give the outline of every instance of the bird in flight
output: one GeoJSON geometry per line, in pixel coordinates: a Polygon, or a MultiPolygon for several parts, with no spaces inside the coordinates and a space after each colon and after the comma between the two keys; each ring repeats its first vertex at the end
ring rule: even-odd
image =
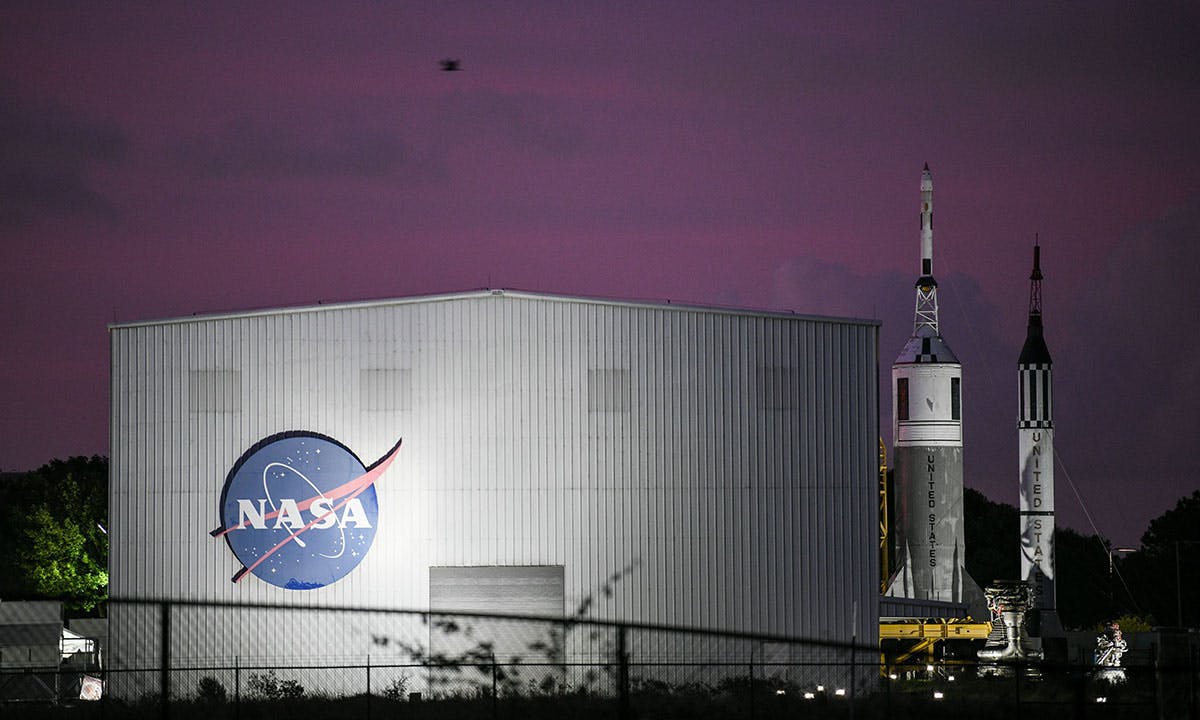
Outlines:
{"type": "Polygon", "coordinates": [[[445,59],[440,62],[442,72],[443,71],[458,71],[462,70],[460,60],[458,59],[445,59]]]}

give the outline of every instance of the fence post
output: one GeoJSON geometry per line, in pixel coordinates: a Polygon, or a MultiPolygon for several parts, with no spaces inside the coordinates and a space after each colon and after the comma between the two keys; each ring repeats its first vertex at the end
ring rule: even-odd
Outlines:
{"type": "Polygon", "coordinates": [[[492,716],[493,720],[498,719],[498,669],[496,659],[493,652],[492,659],[492,716]]]}
{"type": "Polygon", "coordinates": [[[852,605],[851,626],[850,624],[851,636],[850,669],[849,688],[850,700],[849,715],[850,720],[854,720],[855,714],[856,690],[856,664],[858,608],[858,604],[855,600],[852,605]]]}
{"type": "Polygon", "coordinates": [[[617,632],[618,692],[619,696],[618,715],[621,720],[626,720],[630,717],[629,678],[629,668],[627,648],[627,627],[623,625],[618,625],[617,632]]]}
{"type": "Polygon", "coordinates": [[[240,656],[235,656],[235,678],[234,698],[235,710],[235,720],[240,720],[240,656]]]}
{"type": "Polygon", "coordinates": [[[1021,689],[1021,677],[1023,664],[1018,662],[1014,664],[1015,692],[1015,718],[1019,720],[1021,716],[1021,699],[1020,695],[1021,689]]]}
{"type": "Polygon", "coordinates": [[[856,634],[852,636],[852,643],[850,657],[849,697],[850,704],[849,711],[849,719],[854,720],[855,716],[856,690],[856,660],[857,638],[856,634]]]}
{"type": "Polygon", "coordinates": [[[170,715],[169,703],[170,691],[170,675],[169,671],[170,663],[170,604],[164,600],[160,605],[160,715],[163,720],[167,720],[170,715]]]}
{"type": "Polygon", "coordinates": [[[1196,653],[1194,649],[1189,646],[1188,656],[1189,660],[1188,667],[1188,687],[1189,697],[1188,701],[1189,713],[1189,718],[1194,720],[1197,716],[1195,679],[1196,673],[1196,653]]]}
{"type": "Polygon", "coordinates": [[[367,720],[370,720],[371,714],[371,667],[370,656],[368,653],[366,663],[366,716],[367,720]]]}
{"type": "Polygon", "coordinates": [[[892,667],[890,661],[885,659],[884,664],[885,701],[885,714],[890,716],[892,707],[891,701],[892,699],[892,675],[891,671],[892,667]]]}
{"type": "Polygon", "coordinates": [[[755,685],[754,668],[752,656],[748,665],[749,691],[749,715],[752,720],[755,716],[755,685]]]}
{"type": "Polygon", "coordinates": [[[102,692],[100,702],[100,708],[99,713],[101,720],[104,720],[107,716],[107,707],[109,699],[109,693],[111,689],[110,681],[113,676],[109,671],[106,663],[99,659],[97,666],[100,673],[102,683],[101,688],[102,692]]]}

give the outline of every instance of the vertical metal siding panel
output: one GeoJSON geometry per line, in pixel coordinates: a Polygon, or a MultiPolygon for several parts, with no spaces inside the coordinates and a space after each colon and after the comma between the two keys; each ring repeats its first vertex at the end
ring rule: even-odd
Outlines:
{"type": "Polygon", "coordinates": [[[691,445],[694,459],[679,478],[679,486],[687,488],[688,537],[684,539],[690,573],[684,591],[689,600],[689,621],[698,625],[712,624],[708,593],[693,592],[693,588],[710,586],[713,575],[708,564],[713,557],[709,498],[716,481],[724,471],[721,450],[726,440],[722,431],[722,406],[728,396],[728,386],[716,376],[718,369],[713,361],[721,327],[713,315],[705,319],[701,340],[690,350],[696,370],[691,374],[698,386],[690,391],[693,397],[699,398],[691,445]]]}
{"type": "Polygon", "coordinates": [[[702,319],[679,313],[673,317],[659,310],[649,330],[649,342],[654,345],[654,336],[658,335],[659,389],[655,396],[660,417],[656,433],[650,436],[664,457],[658,464],[659,472],[658,480],[654,485],[667,527],[655,536],[664,546],[664,565],[659,571],[668,591],[659,616],[673,622],[695,622],[689,590],[694,581],[689,544],[695,512],[690,505],[692,487],[702,473],[700,433],[698,423],[702,422],[703,402],[696,388],[702,382],[703,332],[702,319]],[[669,378],[667,368],[678,362],[677,357],[690,366],[689,373],[669,378]]]}
{"type": "MultiPolygon", "coordinates": [[[[830,324],[821,323],[821,332],[827,366],[823,397],[822,413],[823,417],[821,442],[822,460],[826,482],[825,500],[827,521],[843,517],[839,501],[838,470],[832,451],[836,426],[835,409],[838,397],[836,385],[839,362],[830,324]]],[[[832,561],[829,566],[831,592],[827,592],[825,599],[827,614],[824,620],[832,636],[838,638],[844,636],[844,626],[841,621],[844,601],[841,595],[844,591],[843,569],[848,562],[847,549],[839,537],[839,532],[845,523],[830,523],[824,542],[832,561]]]]}
{"type": "MultiPolygon", "coordinates": [[[[814,491],[813,504],[817,512],[816,525],[814,529],[814,548],[824,552],[820,563],[821,585],[832,590],[835,579],[834,566],[842,560],[837,554],[837,548],[832,546],[828,520],[833,516],[829,501],[830,490],[828,465],[825,460],[824,445],[824,434],[827,423],[826,410],[829,378],[828,347],[824,334],[824,325],[814,324],[814,340],[816,349],[817,365],[815,403],[815,410],[818,420],[813,435],[813,460],[818,482],[814,491]]],[[[835,628],[831,620],[831,591],[819,593],[815,600],[816,613],[813,620],[822,630],[822,636],[831,637],[835,628]]]]}
{"type": "MultiPolygon", "coordinates": [[[[161,449],[157,421],[160,417],[157,405],[159,394],[150,391],[157,379],[158,365],[158,351],[160,331],[156,328],[145,336],[143,348],[142,383],[140,414],[145,419],[143,427],[146,440],[143,444],[139,470],[140,475],[154,497],[153,514],[142,518],[144,522],[152,526],[157,537],[167,537],[166,530],[170,509],[167,504],[168,491],[164,486],[164,477],[155,473],[158,463],[158,454],[161,449]]],[[[146,543],[144,550],[146,561],[142,571],[148,574],[149,584],[155,597],[167,597],[166,574],[158,571],[164,566],[163,557],[168,543],[146,543]]]]}
{"type": "MultiPolygon", "coordinates": [[[[853,569],[871,567],[863,546],[871,541],[865,535],[858,507],[867,498],[862,494],[865,469],[859,450],[861,446],[852,417],[855,408],[859,407],[861,379],[859,372],[861,365],[858,355],[857,337],[852,333],[850,328],[842,327],[839,332],[843,337],[842,341],[845,373],[847,377],[847,397],[850,401],[845,404],[845,417],[841,439],[844,454],[848,457],[848,473],[846,494],[847,510],[847,534],[853,569]]],[[[853,571],[849,579],[848,587],[856,613],[852,614],[853,624],[849,629],[853,637],[861,637],[859,633],[861,618],[868,610],[863,593],[864,583],[861,571],[853,571]]]]}
{"type": "MultiPolygon", "coordinates": [[[[826,478],[826,518],[845,518],[841,501],[841,467],[836,463],[833,452],[834,434],[837,428],[837,412],[838,398],[842,397],[839,371],[841,360],[837,353],[836,339],[829,324],[823,323],[821,327],[828,366],[825,384],[826,391],[823,415],[822,451],[826,478]]],[[[842,637],[844,633],[843,617],[846,587],[843,581],[844,568],[850,559],[843,537],[845,522],[831,523],[826,539],[831,554],[830,575],[831,584],[827,599],[829,613],[826,618],[827,625],[833,637],[842,637]]]]}
{"type": "Polygon", "coordinates": [[[729,540],[732,528],[726,516],[727,500],[727,488],[731,487],[742,472],[741,461],[747,439],[742,419],[741,404],[745,401],[747,384],[740,359],[748,339],[746,319],[725,318],[725,350],[722,372],[726,393],[723,417],[725,426],[723,471],[720,477],[714,478],[709,495],[711,524],[713,528],[709,569],[711,576],[717,579],[715,593],[710,597],[712,622],[718,627],[727,622],[725,598],[729,584],[735,581],[729,564],[735,561],[730,556],[729,540]]]}
{"type": "MultiPolygon", "coordinates": [[[[852,568],[870,567],[866,554],[861,546],[870,541],[864,536],[858,509],[859,503],[865,500],[862,491],[865,468],[861,461],[859,438],[853,423],[854,408],[859,406],[861,380],[858,371],[861,364],[858,358],[857,338],[850,329],[844,327],[839,330],[843,338],[845,373],[847,377],[847,399],[841,441],[843,445],[842,452],[848,457],[847,500],[848,533],[852,557],[852,568]],[[861,538],[862,542],[855,542],[861,538]]],[[[853,624],[850,628],[853,637],[859,637],[860,618],[867,610],[862,593],[863,585],[862,572],[851,572],[848,585],[856,612],[852,617],[853,624]]]]}
{"type": "MultiPolygon", "coordinates": [[[[853,329],[856,341],[855,366],[858,377],[858,391],[855,405],[856,411],[852,431],[859,442],[859,491],[855,505],[871,507],[873,503],[876,472],[876,444],[872,442],[869,419],[871,415],[864,411],[872,405],[870,389],[871,385],[870,374],[865,370],[873,365],[869,360],[869,328],[860,326],[853,329]]],[[[857,631],[859,638],[871,637],[865,633],[869,626],[877,624],[878,612],[878,599],[877,580],[879,576],[878,553],[869,550],[877,546],[871,545],[860,551],[868,572],[859,578],[860,586],[859,594],[862,604],[857,631]],[[864,621],[869,619],[869,625],[864,621]]],[[[856,515],[861,518],[859,535],[869,542],[877,542],[875,529],[878,519],[872,524],[869,512],[861,510],[856,515]]]]}
{"type": "MultiPolygon", "coordinates": [[[[760,500],[771,484],[777,465],[774,455],[774,436],[781,418],[782,410],[764,408],[760,398],[756,416],[759,426],[757,470],[745,484],[744,494],[747,509],[748,527],[747,537],[748,573],[745,584],[744,595],[746,618],[744,628],[756,632],[760,627],[765,592],[764,553],[762,535],[766,519],[760,500]]],[[[771,319],[764,319],[761,324],[760,354],[756,362],[756,376],[758,366],[778,365],[776,336],[777,322],[771,319]]],[[[761,391],[755,394],[761,397],[761,391]]]]}
{"type": "Polygon", "coordinates": [[[786,488],[790,485],[792,476],[791,457],[792,438],[797,431],[798,408],[802,388],[798,376],[803,363],[795,351],[794,336],[795,322],[778,320],[780,351],[785,365],[791,368],[788,392],[792,395],[784,421],[775,434],[775,455],[778,468],[771,490],[766,499],[766,510],[770,520],[765,538],[768,560],[767,567],[770,589],[766,605],[767,630],[773,632],[780,632],[786,621],[783,610],[785,606],[791,574],[785,564],[783,555],[786,524],[786,488]]]}
{"type": "Polygon", "coordinates": [[[803,483],[803,468],[801,462],[800,446],[805,428],[804,402],[811,392],[803,379],[811,362],[807,356],[804,341],[804,323],[798,321],[791,323],[789,338],[792,354],[797,360],[795,379],[801,390],[797,399],[792,431],[785,440],[787,448],[787,473],[781,499],[782,521],[778,536],[782,551],[781,571],[786,579],[783,595],[782,616],[779,621],[778,630],[782,633],[794,633],[800,603],[798,578],[803,566],[802,550],[797,545],[793,526],[803,521],[799,498],[799,489],[803,483]]]}
{"type": "Polygon", "coordinates": [[[178,378],[180,326],[164,326],[161,331],[158,377],[159,386],[168,389],[163,395],[160,419],[165,436],[159,450],[160,454],[159,468],[170,478],[171,498],[167,501],[171,512],[167,519],[176,537],[169,550],[170,561],[165,569],[171,569],[172,585],[170,591],[170,597],[190,597],[191,591],[187,579],[193,577],[200,569],[193,552],[199,507],[193,505],[195,495],[189,492],[187,477],[183,471],[182,423],[180,418],[177,386],[178,378]]]}
{"type": "MultiPolygon", "coordinates": [[[[867,534],[874,539],[875,522],[877,518],[871,509],[875,507],[875,496],[874,491],[876,441],[880,437],[879,422],[879,389],[878,385],[879,327],[862,327],[860,331],[864,336],[865,350],[861,359],[865,395],[859,409],[865,415],[859,420],[868,449],[863,450],[869,476],[873,479],[867,485],[864,514],[867,522],[867,534]]],[[[868,578],[868,584],[863,592],[871,609],[864,619],[864,635],[877,625],[879,597],[876,587],[879,574],[877,554],[872,553],[872,571],[868,578]]]]}
{"type": "Polygon", "coordinates": [[[809,392],[805,395],[802,408],[803,426],[797,441],[799,454],[800,481],[792,500],[799,519],[792,531],[798,549],[799,565],[796,571],[800,579],[800,586],[797,590],[797,605],[799,609],[794,628],[812,628],[812,604],[810,596],[815,583],[817,567],[812,546],[815,518],[812,497],[816,483],[816,473],[811,461],[812,434],[816,425],[816,361],[812,336],[812,323],[804,319],[799,329],[802,333],[805,362],[802,381],[809,392]]]}
{"type": "Polygon", "coordinates": [[[697,344],[690,349],[695,370],[691,374],[698,386],[691,391],[692,396],[700,399],[692,434],[693,462],[689,464],[687,474],[679,478],[678,486],[687,488],[687,506],[683,511],[688,519],[687,536],[682,541],[688,561],[689,575],[682,591],[688,599],[688,622],[700,626],[714,622],[707,616],[706,593],[693,591],[698,587],[704,587],[709,574],[702,559],[709,556],[710,533],[703,531],[708,526],[706,498],[723,470],[720,452],[725,439],[720,408],[728,393],[728,387],[715,376],[717,369],[713,359],[718,356],[719,334],[724,322],[713,314],[703,318],[703,331],[697,344]]]}
{"type": "Polygon", "coordinates": [[[739,525],[736,518],[736,493],[747,472],[747,462],[753,437],[747,422],[747,410],[745,406],[751,381],[746,374],[746,355],[751,352],[749,346],[753,341],[753,329],[750,322],[743,322],[739,328],[738,341],[732,357],[734,378],[740,394],[733,406],[732,424],[737,440],[733,447],[733,456],[729,475],[722,481],[718,507],[718,520],[724,540],[717,571],[721,584],[718,600],[718,616],[722,627],[734,627],[739,620],[734,596],[741,580],[739,576],[740,550],[739,525]]]}
{"type": "Polygon", "coordinates": [[[845,541],[846,514],[844,480],[846,470],[842,457],[837,453],[840,412],[840,406],[844,398],[843,361],[839,351],[838,328],[829,323],[823,323],[830,362],[830,375],[825,438],[826,461],[829,467],[830,486],[829,497],[831,513],[828,517],[843,519],[833,525],[833,531],[827,541],[834,546],[837,563],[833,568],[836,589],[831,598],[831,630],[835,637],[842,638],[846,636],[846,622],[850,613],[847,601],[849,587],[846,581],[851,549],[845,541]]]}
{"type": "Polygon", "coordinates": [[[791,584],[789,589],[787,619],[781,629],[788,634],[797,634],[801,626],[803,609],[808,604],[804,595],[805,590],[810,584],[804,580],[811,565],[807,556],[808,550],[798,536],[807,520],[804,487],[806,483],[805,442],[812,420],[806,408],[813,391],[807,380],[808,374],[812,372],[813,360],[808,342],[808,321],[797,321],[793,330],[798,355],[802,360],[796,379],[805,388],[797,407],[798,428],[790,441],[792,445],[791,458],[793,478],[789,484],[786,507],[788,512],[786,535],[788,546],[788,565],[791,584]]]}
{"type": "Polygon", "coordinates": [[[806,404],[806,413],[811,420],[805,436],[805,466],[808,479],[803,494],[806,522],[804,533],[805,554],[809,570],[807,579],[810,583],[806,591],[805,628],[820,628],[820,637],[828,636],[828,628],[824,622],[825,612],[821,594],[813,589],[828,584],[828,564],[835,561],[824,542],[822,534],[825,530],[825,509],[822,505],[825,481],[820,461],[819,438],[824,420],[820,412],[825,370],[821,357],[819,324],[811,322],[805,322],[806,340],[813,362],[808,373],[808,381],[811,392],[806,404]]]}
{"type": "Polygon", "coordinates": [[[696,388],[705,386],[705,352],[708,329],[700,317],[690,338],[676,335],[674,340],[668,340],[667,313],[659,311],[655,315],[650,343],[657,348],[657,378],[659,385],[656,396],[659,420],[653,442],[661,454],[667,439],[672,438],[691,461],[686,466],[682,461],[658,463],[658,486],[663,503],[673,520],[672,534],[665,540],[672,548],[669,568],[663,570],[672,578],[671,597],[665,613],[673,621],[691,624],[698,622],[694,592],[698,579],[694,566],[697,539],[695,530],[697,515],[695,486],[712,468],[704,461],[705,395],[696,388]],[[671,388],[665,374],[668,353],[683,354],[690,359],[691,371],[685,380],[671,388]],[[690,423],[675,415],[675,409],[665,400],[671,395],[688,398],[693,404],[690,423]],[[680,468],[674,473],[664,472],[671,464],[680,468]]]}
{"type": "Polygon", "coordinates": [[[785,594],[788,575],[780,560],[780,540],[784,526],[781,511],[785,488],[789,481],[789,461],[790,437],[794,434],[800,391],[798,374],[801,363],[793,351],[791,335],[795,323],[783,320],[776,320],[777,336],[777,351],[783,366],[790,368],[787,374],[788,407],[783,414],[782,421],[773,434],[773,455],[775,459],[776,469],[769,491],[763,498],[765,532],[763,536],[765,551],[764,569],[767,574],[768,593],[764,607],[764,627],[769,631],[777,631],[782,625],[781,601],[785,594]]]}
{"type": "MultiPolygon", "coordinates": [[[[861,371],[863,346],[861,328],[847,328],[850,361],[848,370],[852,373],[853,389],[853,401],[848,407],[848,429],[845,441],[848,445],[846,451],[852,458],[851,494],[852,538],[862,538],[864,545],[873,541],[858,507],[868,501],[867,489],[869,485],[870,469],[862,449],[864,439],[860,429],[863,419],[859,409],[863,404],[865,379],[861,371]]],[[[871,606],[864,590],[874,584],[860,571],[854,578],[854,593],[859,610],[853,630],[855,637],[861,638],[862,617],[871,615],[871,606]]],[[[871,577],[877,577],[878,569],[866,548],[856,548],[856,567],[867,567],[871,577]]]]}
{"type": "Polygon", "coordinates": [[[749,566],[748,549],[748,523],[745,517],[744,488],[756,471],[759,460],[759,424],[758,409],[754,401],[755,373],[761,340],[761,328],[758,317],[749,320],[749,333],[739,358],[742,379],[749,391],[744,396],[743,405],[739,409],[739,422],[743,424],[745,435],[743,440],[736,474],[730,478],[729,496],[731,513],[727,516],[734,554],[725,561],[732,564],[727,571],[731,581],[727,595],[727,626],[731,629],[743,628],[745,624],[743,595],[749,566]]]}
{"type": "Polygon", "coordinates": [[[839,634],[843,636],[854,633],[850,628],[850,622],[856,623],[855,611],[858,604],[856,571],[860,550],[853,541],[857,520],[853,502],[855,491],[854,475],[855,463],[850,451],[852,444],[846,419],[846,409],[853,397],[845,329],[841,326],[830,326],[835,345],[835,359],[837,371],[837,390],[835,394],[836,432],[832,440],[835,444],[833,449],[840,469],[838,479],[839,517],[843,518],[840,542],[844,543],[845,564],[842,570],[843,577],[841,606],[843,612],[839,624],[839,634]]]}
{"type": "Polygon", "coordinates": [[[638,351],[635,355],[639,364],[638,374],[642,388],[636,407],[638,420],[635,436],[640,471],[637,480],[654,511],[648,515],[640,542],[657,543],[657,567],[650,572],[656,581],[644,581],[645,593],[657,605],[651,611],[651,617],[666,618],[679,617],[681,559],[678,544],[675,540],[681,532],[681,517],[678,510],[679,493],[668,490],[673,486],[659,474],[655,448],[661,435],[657,433],[664,408],[659,401],[659,361],[667,348],[661,339],[661,314],[642,308],[637,310],[638,322],[636,333],[638,351]],[[661,582],[664,592],[654,593],[653,586],[661,582]]]}

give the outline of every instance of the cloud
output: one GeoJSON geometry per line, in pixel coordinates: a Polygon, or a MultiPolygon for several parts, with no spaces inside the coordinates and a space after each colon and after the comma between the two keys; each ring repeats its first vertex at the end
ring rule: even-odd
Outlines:
{"type": "Polygon", "coordinates": [[[441,114],[443,127],[452,128],[456,133],[493,135],[520,148],[530,150],[555,158],[572,158],[586,155],[597,149],[597,144],[580,123],[573,120],[574,115],[586,112],[584,106],[572,107],[570,103],[535,93],[506,93],[487,90],[479,90],[455,97],[445,103],[441,114]]]}
{"type": "MultiPolygon", "coordinates": [[[[1004,433],[1016,411],[1009,403],[1016,377],[1017,348],[1002,340],[999,321],[1003,310],[986,298],[976,279],[955,273],[939,276],[940,328],[963,365],[967,438],[974,441],[971,464],[975,474],[966,481],[974,487],[984,486],[993,496],[1001,487],[992,481],[994,465],[1008,468],[1007,445],[995,439],[1004,433]]],[[[912,331],[916,275],[895,271],[862,274],[847,267],[808,257],[795,257],[775,270],[773,306],[792,308],[798,312],[877,319],[881,321],[879,354],[880,372],[880,431],[890,446],[891,363],[912,331]]]]}
{"type": "Polygon", "coordinates": [[[94,188],[88,173],[97,166],[115,163],[124,158],[128,143],[120,128],[111,124],[87,119],[56,103],[35,100],[22,96],[0,83],[0,154],[4,159],[0,172],[0,227],[23,226],[45,216],[87,215],[112,218],[117,214],[115,207],[101,192],[94,188]]]}
{"type": "Polygon", "coordinates": [[[331,128],[311,128],[279,122],[265,122],[243,116],[209,135],[194,138],[182,144],[178,152],[179,160],[202,174],[220,178],[264,178],[268,179],[334,177],[382,178],[393,176],[403,167],[412,164],[412,150],[391,132],[342,125],[331,128]]]}

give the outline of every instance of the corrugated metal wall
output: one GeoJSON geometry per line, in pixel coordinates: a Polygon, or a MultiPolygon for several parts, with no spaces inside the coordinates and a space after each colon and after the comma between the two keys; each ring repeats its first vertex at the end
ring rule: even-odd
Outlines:
{"type": "MultiPolygon", "coordinates": [[[[410,608],[428,608],[430,566],[497,565],[562,565],[568,609],[594,595],[593,616],[835,639],[874,638],[877,613],[876,568],[877,328],[874,323],[572,299],[519,293],[484,293],[112,327],[111,592],[112,596],[410,608]],[[377,484],[380,512],[375,544],[359,567],[338,583],[317,590],[288,592],[249,576],[236,585],[229,580],[240,567],[224,541],[211,538],[225,476],[243,451],[264,437],[288,430],[311,430],[339,439],[369,465],[404,437],[399,459],[377,484]],[[626,568],[611,598],[597,594],[606,579],[626,568]]],[[[195,624],[194,656],[259,655],[280,648],[257,633],[230,633],[215,622],[195,624]]],[[[130,641],[134,629],[119,611],[113,616],[112,651],[117,662],[149,651],[130,641]]],[[[304,650],[321,654],[320,637],[307,639],[304,650]]]]}

